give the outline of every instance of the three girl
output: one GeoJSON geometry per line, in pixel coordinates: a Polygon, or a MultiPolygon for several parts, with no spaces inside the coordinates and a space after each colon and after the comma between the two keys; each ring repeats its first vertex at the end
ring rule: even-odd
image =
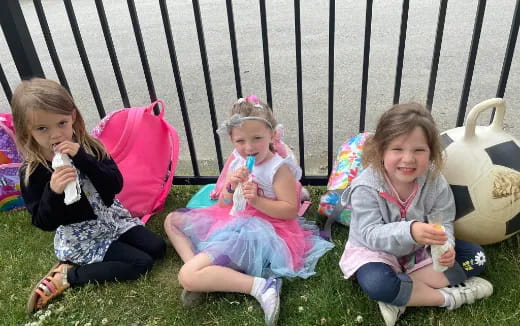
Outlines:
{"type": "Polygon", "coordinates": [[[50,80],[35,78],[21,83],[13,93],[12,108],[17,144],[24,158],[24,163],[20,170],[21,188],[25,204],[32,217],[32,223],[42,230],[55,231],[54,246],[56,255],[59,261],[35,287],[28,301],[27,307],[28,313],[40,308],[68,288],[94,282],[134,280],[149,271],[155,261],[164,255],[166,246],[162,238],[144,227],[142,222],[130,214],[114,196],[122,189],[123,179],[117,166],[107,153],[103,145],[86,132],[84,121],[71,96],[60,84],[50,80]],[[64,188],[79,178],[81,191],[79,200],[69,205],[64,203],[64,188]],[[50,165],[55,153],[67,154],[74,164],[53,169],[50,165]]]}
{"type": "Polygon", "coordinates": [[[238,292],[252,295],[258,300],[264,312],[266,325],[276,325],[279,311],[281,277],[308,277],[314,273],[314,268],[319,258],[334,246],[317,235],[317,229],[298,220],[299,195],[301,170],[290,156],[283,158],[274,151],[276,121],[270,108],[253,96],[238,100],[233,106],[229,120],[225,121],[219,131],[228,136],[234,146],[234,160],[230,163],[226,181],[227,187],[221,193],[217,204],[206,208],[178,211],[167,216],[164,225],[167,235],[184,263],[179,272],[179,281],[184,289],[181,298],[185,304],[191,304],[204,292],[238,292]],[[236,191],[241,191],[247,203],[245,209],[236,211],[231,209],[239,197],[234,196],[236,191]],[[255,163],[251,172],[246,166],[247,157],[254,157],[255,163]]]}
{"type": "Polygon", "coordinates": [[[363,290],[372,299],[377,300],[386,325],[393,325],[407,306],[440,306],[451,310],[460,306],[491,295],[493,290],[491,283],[476,276],[484,270],[485,258],[482,248],[475,244],[454,239],[453,226],[455,215],[455,204],[453,195],[447,182],[440,172],[442,165],[441,147],[436,126],[429,111],[417,103],[394,105],[381,116],[374,135],[365,142],[362,158],[363,166],[367,168],[356,177],[342,197],[342,205],[351,204],[352,212],[348,241],[340,261],[340,267],[346,278],[355,277],[363,290]],[[429,246],[434,245],[443,245],[447,240],[451,247],[438,259],[439,264],[449,268],[443,272],[434,271],[429,246]],[[428,217],[442,216],[444,231],[428,223],[428,217]]]}
{"type": "MultiPolygon", "coordinates": [[[[489,282],[476,276],[484,270],[485,256],[479,245],[453,239],[453,224],[455,213],[454,198],[446,181],[440,174],[442,159],[437,129],[428,110],[416,103],[393,106],[381,116],[375,134],[367,141],[363,155],[364,170],[345,193],[342,202],[353,206],[349,237],[339,265],[346,278],[355,277],[370,298],[377,300],[386,324],[393,325],[407,306],[439,306],[452,309],[492,294],[493,288],[489,282]],[[449,268],[443,272],[434,271],[429,247],[446,242],[451,246],[439,259],[440,264],[449,268]],[[444,231],[428,223],[428,216],[442,215],[444,231]]],[[[206,292],[224,291],[251,294],[258,300],[264,312],[266,325],[276,325],[280,307],[281,277],[308,277],[312,275],[318,259],[332,248],[332,244],[320,238],[314,228],[298,219],[301,170],[291,156],[283,158],[274,151],[276,121],[270,108],[253,95],[234,103],[229,120],[225,121],[219,131],[228,136],[236,149],[226,177],[226,189],[220,193],[218,204],[206,208],[176,211],[166,217],[164,225],[166,233],[184,263],[179,273],[179,281],[184,289],[181,298],[185,305],[193,304],[206,292]],[[236,212],[232,209],[239,188],[247,205],[236,212]],[[254,157],[255,163],[252,169],[245,168],[247,157],[254,157]]],[[[123,186],[121,173],[100,142],[88,135],[81,115],[68,92],[56,82],[37,78],[20,83],[13,95],[12,107],[18,145],[25,159],[21,172],[22,193],[34,225],[41,229],[55,232],[54,248],[59,261],[36,286],[28,301],[27,310],[31,312],[42,307],[69,287],[94,282],[134,280],[148,271],[156,260],[164,255],[165,245],[161,237],[148,230],[114,198],[123,186]],[[69,205],[64,204],[64,188],[78,178],[81,185],[80,200],[69,205]],[[68,155],[74,164],[52,170],[51,162],[56,152],[68,155]]]]}

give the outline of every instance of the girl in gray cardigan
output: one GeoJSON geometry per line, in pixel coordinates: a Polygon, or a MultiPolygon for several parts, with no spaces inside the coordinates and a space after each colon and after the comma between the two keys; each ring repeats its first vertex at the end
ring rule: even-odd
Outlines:
{"type": "Polygon", "coordinates": [[[395,105],[381,116],[375,134],[368,139],[363,150],[363,166],[367,167],[352,183],[342,197],[342,205],[352,205],[352,216],[348,241],[340,262],[345,278],[355,277],[363,290],[372,299],[377,300],[386,325],[393,325],[407,306],[441,306],[450,310],[492,294],[493,288],[490,282],[475,276],[483,272],[486,259],[482,248],[476,244],[454,239],[453,228],[455,213],[454,197],[446,180],[440,173],[442,162],[441,148],[437,129],[429,111],[417,103],[395,105]],[[436,271],[432,265],[431,245],[444,245],[448,248],[436,262],[446,269],[442,272],[436,271]],[[442,227],[427,223],[430,216],[442,216],[442,227]]]}

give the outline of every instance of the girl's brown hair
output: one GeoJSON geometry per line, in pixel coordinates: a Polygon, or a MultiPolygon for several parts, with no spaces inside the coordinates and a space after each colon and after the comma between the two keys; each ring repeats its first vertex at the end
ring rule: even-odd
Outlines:
{"type": "Polygon", "coordinates": [[[382,163],[384,152],[392,140],[399,136],[411,133],[416,127],[420,127],[423,131],[427,141],[430,151],[430,161],[432,165],[432,176],[438,175],[441,171],[443,162],[441,145],[438,131],[430,111],[420,104],[412,102],[412,103],[394,105],[381,116],[378,122],[375,133],[366,140],[363,150],[362,157],[362,163],[363,167],[371,166],[382,175],[384,174],[384,168],[382,163]]]}
{"type": "MultiPolygon", "coordinates": [[[[273,130],[277,126],[277,122],[274,117],[272,109],[266,104],[260,101],[253,95],[251,95],[242,100],[237,101],[233,106],[231,110],[230,116],[237,114],[243,117],[258,117],[266,119],[271,125],[273,130]]],[[[272,142],[269,146],[270,151],[274,153],[276,152],[274,145],[272,142]]]]}
{"type": "Polygon", "coordinates": [[[34,171],[38,164],[43,164],[47,169],[52,170],[41,152],[40,147],[31,134],[31,113],[36,110],[64,115],[72,115],[74,111],[76,115],[75,121],[72,126],[74,133],[75,140],[84,148],[86,152],[94,156],[99,160],[108,157],[108,155],[102,143],[88,134],[86,130],[84,121],[69,92],[57,82],[51,80],[39,78],[33,78],[21,82],[14,91],[11,104],[14,124],[16,132],[16,143],[24,159],[24,163],[27,166],[24,181],[27,185],[30,176],[34,171]]]}

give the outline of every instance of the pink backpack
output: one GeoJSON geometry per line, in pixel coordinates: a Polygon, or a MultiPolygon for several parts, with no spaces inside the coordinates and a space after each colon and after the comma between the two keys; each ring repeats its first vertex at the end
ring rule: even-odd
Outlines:
{"type": "Polygon", "coordinates": [[[15,140],[15,136],[11,113],[0,113],[0,211],[8,211],[8,210],[24,208],[24,203],[21,194],[18,170],[21,165],[23,160],[16,147],[15,140]]]}
{"type": "Polygon", "coordinates": [[[179,148],[179,141],[177,131],[164,119],[165,107],[163,101],[157,100],[145,108],[125,108],[112,112],[100,121],[91,134],[100,140],[105,146],[108,152],[117,164],[123,176],[124,182],[122,191],[116,196],[133,216],[140,217],[145,224],[152,215],[161,211],[171,187],[178,158],[179,148]],[[161,109],[158,115],[153,114],[154,105],[159,105],[161,109]]]}

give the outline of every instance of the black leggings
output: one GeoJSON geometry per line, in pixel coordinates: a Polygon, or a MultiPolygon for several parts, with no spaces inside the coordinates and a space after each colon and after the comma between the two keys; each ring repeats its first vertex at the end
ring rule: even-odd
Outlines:
{"type": "Polygon", "coordinates": [[[73,286],[82,285],[91,282],[105,282],[116,281],[135,280],[150,270],[155,260],[163,257],[166,249],[166,245],[163,239],[158,235],[142,226],[135,226],[123,234],[109,246],[102,262],[76,266],[70,269],[67,274],[68,282],[73,286]]]}

